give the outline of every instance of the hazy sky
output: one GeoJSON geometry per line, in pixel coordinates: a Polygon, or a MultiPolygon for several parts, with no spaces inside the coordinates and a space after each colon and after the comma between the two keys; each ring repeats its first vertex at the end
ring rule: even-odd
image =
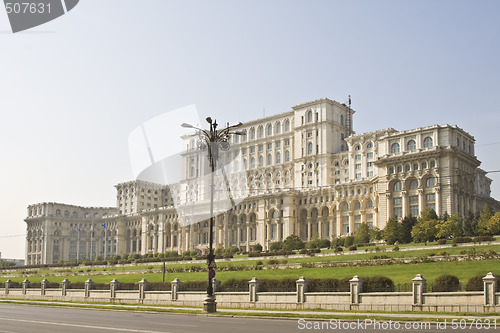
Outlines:
{"type": "MultiPolygon", "coordinates": [[[[0,251],[3,257],[24,258],[26,206],[40,202],[58,202],[89,206],[115,206],[115,183],[132,180],[127,143],[129,133],[143,122],[176,108],[194,104],[202,117],[210,115],[220,122],[246,121],[267,115],[289,111],[291,106],[323,97],[345,102],[350,93],[355,114],[354,129],[358,133],[391,127],[402,130],[435,124],[457,124],[476,138],[476,154],[486,171],[500,170],[500,113],[498,109],[500,88],[500,2],[494,0],[372,1],[313,1],[309,0],[255,1],[82,0],[72,11],[56,20],[23,33],[11,34],[6,12],[0,8],[0,127],[0,251]]],[[[500,200],[500,173],[493,173],[493,196],[500,200]]]]}

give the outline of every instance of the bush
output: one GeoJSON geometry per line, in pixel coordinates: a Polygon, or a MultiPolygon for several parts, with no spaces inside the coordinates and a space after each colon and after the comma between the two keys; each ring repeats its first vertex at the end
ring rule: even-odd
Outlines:
{"type": "Polygon", "coordinates": [[[394,290],[394,285],[393,281],[389,278],[384,276],[375,276],[373,277],[368,277],[362,278],[363,282],[363,292],[393,292],[394,290]]]}
{"type": "Polygon", "coordinates": [[[439,239],[438,241],[438,245],[442,245],[446,244],[447,241],[444,239],[439,239]]]}
{"type": "Polygon", "coordinates": [[[339,253],[343,251],[343,248],[342,247],[338,247],[336,248],[335,249],[335,253],[339,253]]]}
{"type": "Polygon", "coordinates": [[[270,244],[270,251],[274,251],[275,252],[281,250],[283,246],[283,242],[279,241],[278,242],[274,242],[270,244]]]}
{"type": "Polygon", "coordinates": [[[484,289],[484,287],[483,276],[479,275],[477,276],[475,276],[469,279],[466,285],[466,291],[483,291],[484,289]]]}
{"type": "Polygon", "coordinates": [[[477,236],[479,237],[474,237],[473,240],[474,243],[488,242],[495,241],[495,238],[491,236],[477,236]]]}
{"type": "Polygon", "coordinates": [[[226,281],[220,283],[219,291],[224,292],[246,292],[249,290],[248,281],[246,280],[242,280],[230,279],[226,281]]]}
{"type": "MultiPolygon", "coordinates": [[[[151,291],[170,291],[171,289],[171,283],[169,282],[164,282],[166,283],[160,282],[150,282],[148,286],[148,289],[151,291]]],[[[135,286],[134,284],[134,289],[136,289],[135,286]]],[[[138,283],[137,286],[138,288],[138,283]]]]}
{"type": "Polygon", "coordinates": [[[459,281],[457,277],[452,275],[442,275],[435,279],[432,290],[434,292],[450,292],[459,291],[460,289],[460,285],[459,281]]]}
{"type": "Polygon", "coordinates": [[[290,251],[303,249],[305,246],[304,242],[296,235],[290,235],[284,240],[283,245],[283,249],[286,250],[290,251]]]}
{"type": "Polygon", "coordinates": [[[255,252],[261,252],[262,250],[262,246],[259,244],[255,244],[257,245],[253,245],[251,248],[252,251],[255,252]]]}
{"type": "Polygon", "coordinates": [[[262,279],[264,280],[260,280],[258,291],[263,292],[292,292],[296,291],[296,280],[294,279],[288,279],[272,280],[262,279]]]}
{"type": "Polygon", "coordinates": [[[470,243],[472,242],[472,238],[468,237],[456,237],[453,239],[453,243],[470,243]]]}
{"type": "Polygon", "coordinates": [[[353,251],[357,250],[357,246],[355,245],[353,245],[349,247],[349,251],[353,251]]]}
{"type": "Polygon", "coordinates": [[[308,279],[307,282],[307,291],[310,292],[337,292],[339,288],[340,281],[337,279],[335,279],[331,278],[333,279],[308,279]]]}
{"type": "Polygon", "coordinates": [[[354,243],[354,237],[350,236],[347,236],[346,238],[345,236],[344,247],[349,247],[353,245],[354,243]]]}

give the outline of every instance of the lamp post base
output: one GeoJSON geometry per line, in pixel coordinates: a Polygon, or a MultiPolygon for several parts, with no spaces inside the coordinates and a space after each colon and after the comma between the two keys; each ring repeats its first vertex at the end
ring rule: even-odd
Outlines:
{"type": "Polygon", "coordinates": [[[216,308],[216,301],[215,296],[211,296],[207,295],[204,301],[203,306],[203,312],[206,313],[214,313],[217,311],[216,308]]]}

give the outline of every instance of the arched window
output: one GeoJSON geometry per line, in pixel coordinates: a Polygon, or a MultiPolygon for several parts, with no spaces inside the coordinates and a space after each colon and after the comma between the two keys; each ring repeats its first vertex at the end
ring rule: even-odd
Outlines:
{"type": "Polygon", "coordinates": [[[272,163],[272,155],[270,154],[268,154],[267,159],[267,165],[271,165],[272,163]]]}
{"type": "Polygon", "coordinates": [[[312,111],[309,111],[307,115],[307,122],[312,122],[312,111]]]}
{"type": "Polygon", "coordinates": [[[401,181],[400,183],[399,181],[395,183],[393,187],[393,191],[400,191],[402,190],[402,186],[401,181]]]}
{"type": "Polygon", "coordinates": [[[247,170],[248,168],[247,160],[245,158],[243,161],[243,166],[244,170],[247,170]]]}
{"type": "Polygon", "coordinates": [[[56,211],[56,216],[60,216],[61,215],[61,211],[62,210],[58,209],[56,211]]]}
{"type": "Polygon", "coordinates": [[[310,143],[308,143],[308,147],[307,151],[308,155],[311,155],[313,152],[313,145],[310,141],[310,143]]]}
{"type": "Polygon", "coordinates": [[[270,123],[267,127],[267,136],[271,136],[272,134],[272,126],[270,123]]]}
{"type": "Polygon", "coordinates": [[[69,211],[66,210],[64,213],[64,217],[69,217],[70,215],[69,211]]]}
{"type": "Polygon", "coordinates": [[[261,125],[258,129],[258,137],[261,138],[264,136],[264,129],[261,125]]]}
{"type": "Polygon", "coordinates": [[[433,139],[430,137],[426,137],[424,140],[424,148],[431,148],[433,145],[433,139]]]}
{"type": "Polygon", "coordinates": [[[361,150],[361,146],[360,145],[356,145],[354,149],[357,151],[361,150]]]}
{"type": "Polygon", "coordinates": [[[409,140],[411,141],[408,141],[407,145],[407,149],[408,151],[412,151],[416,150],[416,142],[413,140],[409,140]]]}
{"type": "Polygon", "coordinates": [[[251,159],[250,168],[253,169],[255,168],[255,159],[253,156],[251,159]]]}
{"type": "Polygon", "coordinates": [[[392,143],[391,149],[391,153],[396,154],[394,153],[399,153],[400,151],[400,147],[399,143],[394,143],[393,145],[392,143]]]}
{"type": "Polygon", "coordinates": [[[77,218],[78,216],[77,212],[75,210],[72,214],[73,219],[74,218],[77,218]]]}
{"type": "Polygon", "coordinates": [[[263,156],[259,156],[259,167],[265,166],[264,165],[264,160],[263,156]]]}
{"type": "Polygon", "coordinates": [[[290,160],[290,153],[287,149],[287,151],[285,151],[285,162],[289,162],[290,160]]]}
{"type": "Polygon", "coordinates": [[[414,189],[418,188],[418,181],[415,179],[414,179],[410,181],[409,186],[410,189],[414,189]]]}
{"type": "Polygon", "coordinates": [[[373,143],[371,142],[370,141],[367,145],[367,149],[372,149],[373,147],[373,143]]]}
{"type": "Polygon", "coordinates": [[[281,132],[281,123],[279,122],[277,122],[276,125],[275,133],[278,134],[282,133],[281,132]]]}
{"type": "Polygon", "coordinates": [[[343,126],[344,126],[344,117],[341,113],[340,118],[340,125],[343,126]]]}
{"type": "Polygon", "coordinates": [[[290,122],[291,121],[287,120],[285,122],[285,132],[291,131],[290,130],[290,122]]]}
{"type": "Polygon", "coordinates": [[[250,131],[250,139],[255,139],[255,128],[252,128],[250,131]]]}
{"type": "Polygon", "coordinates": [[[278,152],[276,154],[276,163],[281,163],[281,154],[282,153],[278,152]]]}
{"type": "Polygon", "coordinates": [[[426,181],[426,187],[431,187],[435,186],[436,183],[436,179],[433,177],[429,177],[431,178],[427,178],[426,181]]]}
{"type": "Polygon", "coordinates": [[[349,204],[348,203],[344,203],[342,207],[343,212],[344,211],[348,211],[349,209],[349,204]]]}
{"type": "Polygon", "coordinates": [[[366,204],[366,208],[373,208],[373,202],[372,200],[368,200],[366,204]]]}
{"type": "Polygon", "coordinates": [[[361,205],[359,201],[357,201],[354,206],[355,211],[356,210],[360,210],[361,209],[361,205]]]}

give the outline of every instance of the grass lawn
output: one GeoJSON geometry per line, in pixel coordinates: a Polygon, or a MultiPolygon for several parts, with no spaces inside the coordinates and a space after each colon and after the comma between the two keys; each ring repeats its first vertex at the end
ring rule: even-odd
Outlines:
{"type": "MultiPolygon", "coordinates": [[[[256,270],[252,271],[227,271],[217,272],[216,278],[221,281],[232,279],[239,279],[250,280],[253,276],[262,279],[279,279],[288,278],[297,279],[301,276],[308,278],[335,278],[340,279],[356,275],[363,276],[371,276],[380,275],[389,277],[396,283],[410,283],[416,274],[422,274],[430,283],[437,277],[444,274],[449,274],[457,276],[461,282],[466,282],[470,278],[477,275],[486,275],[489,271],[500,276],[500,261],[496,259],[479,261],[449,262],[422,263],[418,264],[405,264],[357,267],[336,267],[312,268],[256,270]]],[[[89,275],[67,276],[71,282],[83,282],[90,278],[96,283],[108,283],[115,278],[123,283],[130,282],[135,283],[144,278],[151,282],[161,282],[162,273],[146,273],[144,274],[127,274],[89,275]]],[[[180,273],[168,273],[165,278],[167,282],[179,277],[180,281],[204,281],[207,277],[206,272],[182,272],[180,273]]],[[[31,282],[37,284],[45,277],[41,275],[28,277],[31,282]]],[[[65,276],[51,277],[47,278],[52,282],[61,282],[65,276]]],[[[14,277],[10,280],[21,283],[26,277],[14,277]]],[[[2,283],[8,278],[3,278],[2,283]]]]}

